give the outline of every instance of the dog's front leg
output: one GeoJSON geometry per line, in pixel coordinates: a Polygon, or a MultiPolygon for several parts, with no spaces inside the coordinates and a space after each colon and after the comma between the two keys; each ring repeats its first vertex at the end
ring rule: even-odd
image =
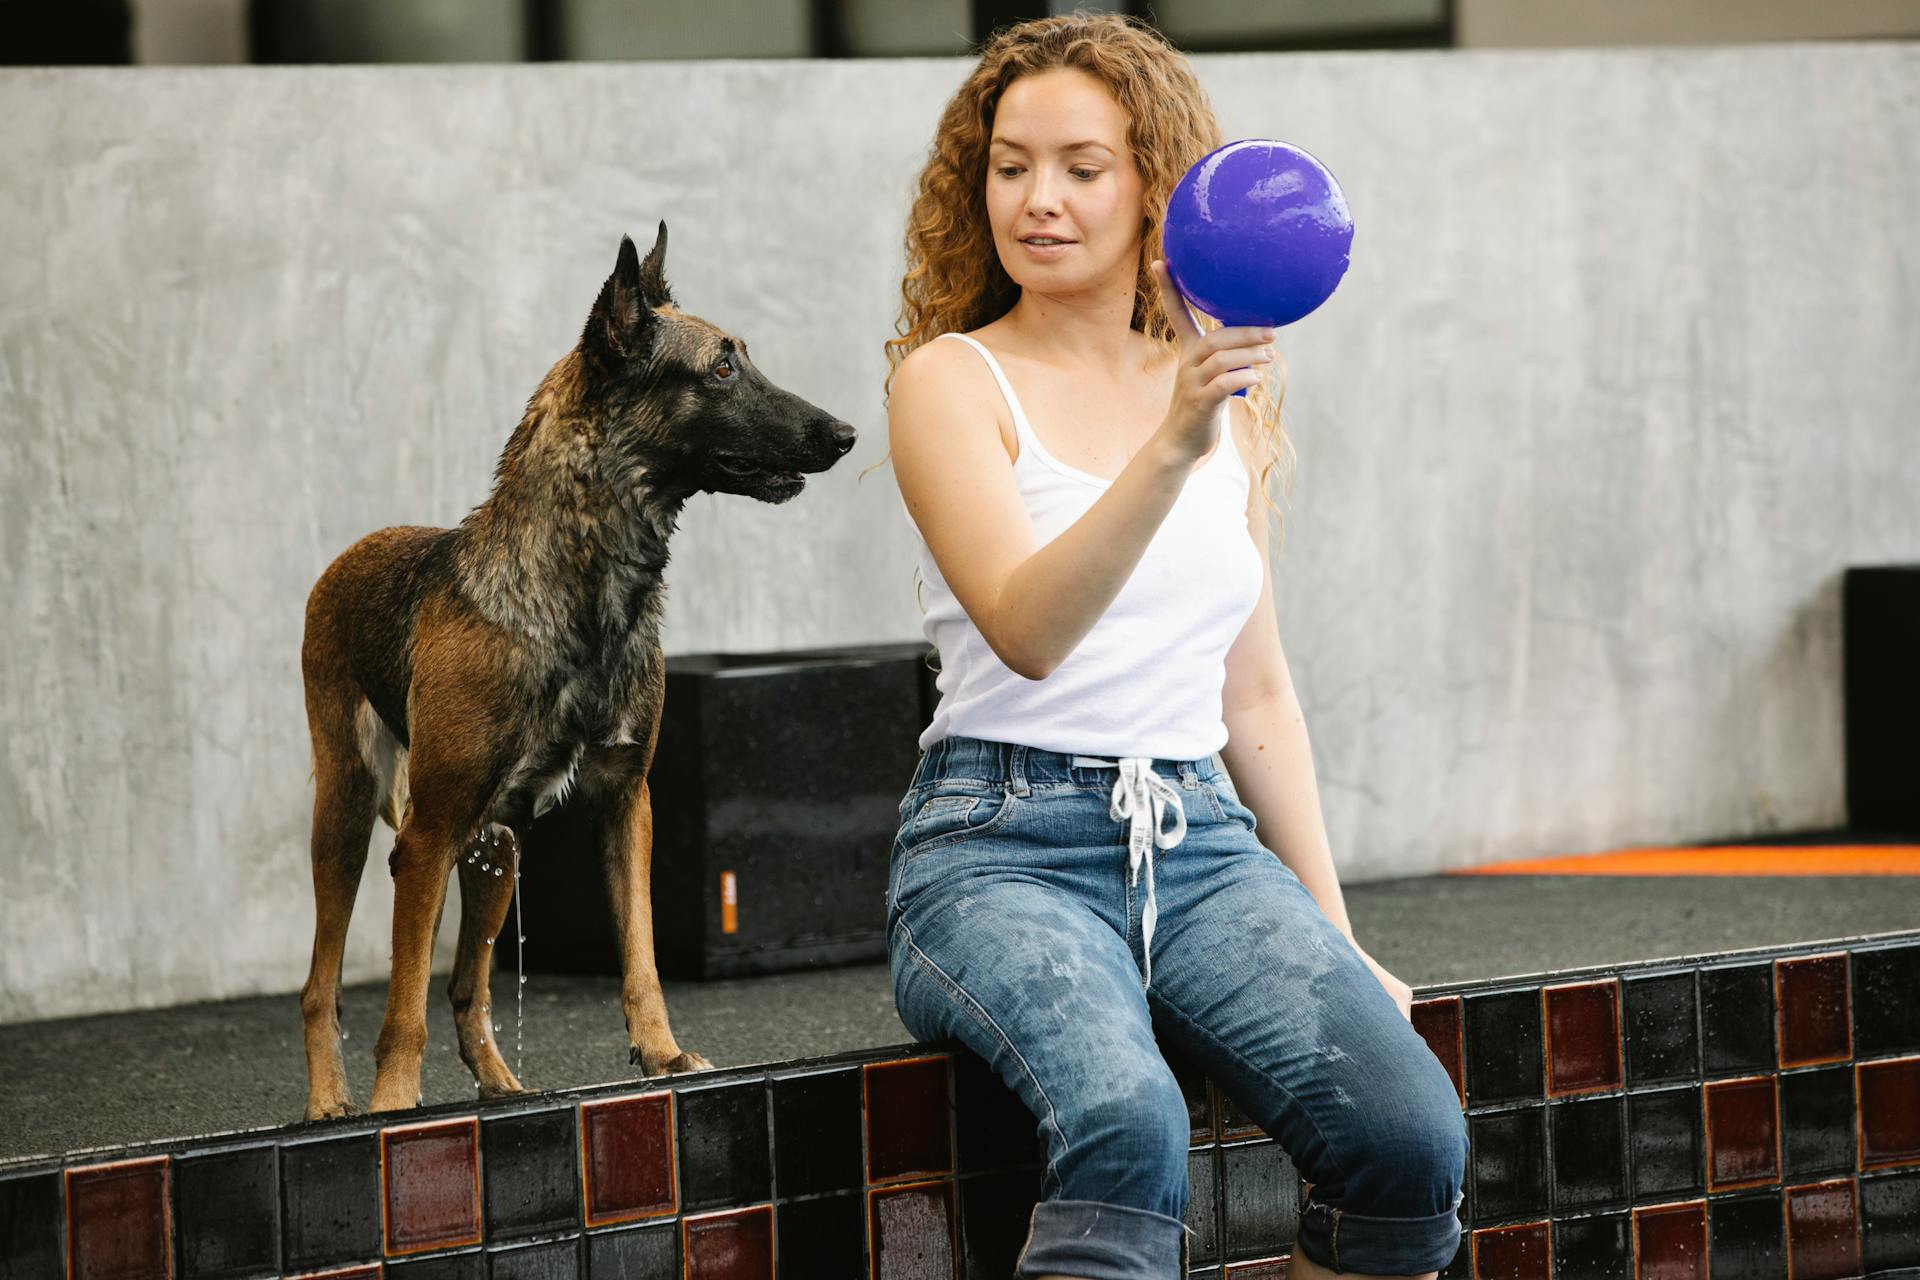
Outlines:
{"type": "Polygon", "coordinates": [[[515,891],[520,865],[520,840],[512,828],[501,824],[489,824],[469,844],[458,861],[462,902],[462,913],[454,967],[448,986],[461,1055],[474,1077],[481,1098],[491,1098],[522,1092],[523,1087],[501,1057],[494,1038],[490,989],[490,973],[498,939],[515,891]]]}
{"type": "Polygon", "coordinates": [[[654,953],[650,885],[653,836],[650,793],[644,780],[614,803],[606,828],[604,858],[615,931],[620,942],[623,965],[623,1006],[630,1039],[630,1063],[640,1066],[646,1075],[711,1069],[712,1064],[700,1054],[680,1049],[670,1029],[654,953]]]}
{"type": "Polygon", "coordinates": [[[418,808],[399,833],[389,862],[394,884],[391,975],[385,1016],[376,1048],[376,1075],[370,1110],[377,1112],[415,1107],[419,1103],[421,1063],[427,1037],[425,1010],[435,936],[456,852],[448,835],[418,822],[418,808]]]}

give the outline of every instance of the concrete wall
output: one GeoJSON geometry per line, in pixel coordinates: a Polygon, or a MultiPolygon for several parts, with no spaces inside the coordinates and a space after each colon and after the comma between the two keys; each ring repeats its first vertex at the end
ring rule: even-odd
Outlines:
{"type": "MultiPolygon", "coordinates": [[[[687,308],[747,334],[768,373],[858,425],[864,438],[848,460],[782,508],[703,496],[687,509],[671,574],[668,651],[796,647],[915,637],[910,544],[883,455],[882,346],[895,314],[903,208],[936,115],[966,64],[945,61],[18,72],[0,80],[0,791],[0,1020],[298,987],[311,934],[305,848],[311,790],[297,664],[302,601],[318,571],[357,535],[388,523],[451,523],[484,495],[495,456],[539,376],[572,342],[622,233],[671,224],[670,276],[687,308]]],[[[1342,179],[1359,223],[1353,270],[1330,303],[1284,336],[1301,469],[1276,578],[1283,636],[1310,720],[1333,841],[1348,877],[1395,875],[1501,857],[1836,823],[1842,818],[1837,574],[1848,564],[1920,556],[1916,450],[1920,48],[1821,44],[1728,50],[1215,57],[1200,62],[1229,136],[1280,135],[1310,148],[1342,179]]],[[[382,831],[355,921],[349,977],[384,974],[389,912],[382,831]]]]}

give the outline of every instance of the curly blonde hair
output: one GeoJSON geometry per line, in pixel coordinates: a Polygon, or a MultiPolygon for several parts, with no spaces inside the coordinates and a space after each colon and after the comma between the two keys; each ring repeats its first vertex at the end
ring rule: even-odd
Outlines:
{"type": "MultiPolygon", "coordinates": [[[[978,64],[945,107],[919,178],[906,229],[902,306],[894,337],[885,343],[888,390],[898,366],[913,350],[944,333],[974,330],[1007,313],[1020,294],[995,250],[985,202],[989,144],[996,106],[1009,85],[1021,77],[1061,68],[1087,71],[1106,87],[1129,118],[1128,143],[1144,184],[1145,217],[1131,326],[1172,351],[1178,342],[1147,265],[1163,255],[1162,228],[1172,190],[1189,167],[1222,143],[1218,122],[1186,56],[1154,28],[1125,15],[1078,12],[1025,22],[998,32],[982,48],[978,64]]],[[[1294,453],[1281,420],[1284,375],[1276,387],[1271,377],[1247,392],[1265,454],[1258,476],[1269,506],[1279,515],[1267,487],[1276,465],[1290,486],[1294,453]]]]}

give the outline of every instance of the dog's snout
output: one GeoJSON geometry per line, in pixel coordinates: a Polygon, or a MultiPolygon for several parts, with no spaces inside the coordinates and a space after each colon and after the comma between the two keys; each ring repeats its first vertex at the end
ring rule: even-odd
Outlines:
{"type": "Polygon", "coordinates": [[[857,433],[854,428],[847,424],[836,420],[830,424],[830,433],[834,446],[841,455],[845,455],[854,445],[857,439],[857,433]]]}

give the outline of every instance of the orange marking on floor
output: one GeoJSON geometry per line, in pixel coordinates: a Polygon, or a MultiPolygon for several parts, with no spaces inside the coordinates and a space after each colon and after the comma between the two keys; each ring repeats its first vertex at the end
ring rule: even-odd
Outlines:
{"type": "Polygon", "coordinates": [[[1500,862],[1456,870],[1455,875],[1756,876],[1920,876],[1920,845],[1861,845],[1737,846],[1634,848],[1586,855],[1500,862]]]}

